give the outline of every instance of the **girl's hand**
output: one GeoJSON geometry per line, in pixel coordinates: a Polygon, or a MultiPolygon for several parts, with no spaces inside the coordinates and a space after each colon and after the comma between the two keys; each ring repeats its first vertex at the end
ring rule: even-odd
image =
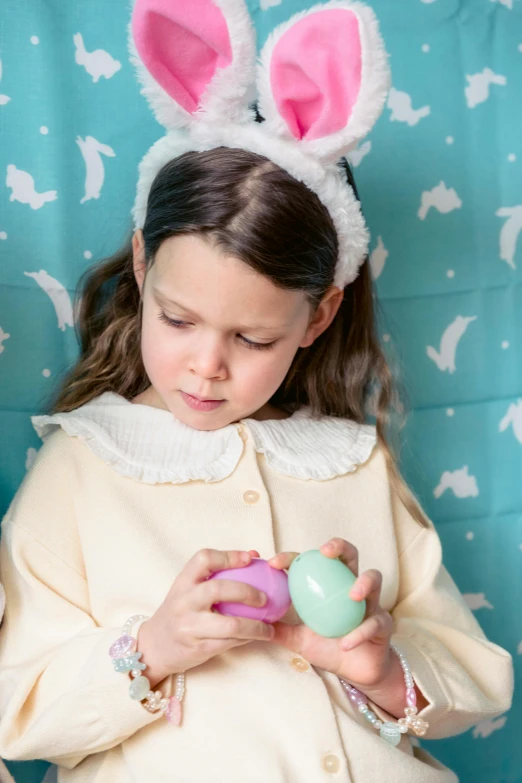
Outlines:
{"type": "MultiPolygon", "coordinates": [[[[341,559],[358,578],[350,592],[350,597],[356,600],[366,599],[366,615],[361,625],[344,637],[337,639],[330,639],[318,635],[305,625],[290,625],[280,622],[274,624],[275,635],[272,641],[300,654],[312,665],[333,673],[357,687],[375,688],[385,680],[392,664],[389,644],[393,626],[392,616],[380,607],[379,601],[382,584],[382,574],[376,570],[369,570],[358,576],[358,551],[355,546],[340,538],[335,538],[320,548],[321,553],[328,557],[341,559]]],[[[298,553],[282,553],[269,560],[270,565],[279,569],[288,569],[298,553]]]]}
{"type": "Polygon", "coordinates": [[[200,551],[190,560],[174,582],[164,601],[153,616],[141,626],[138,639],[138,650],[143,654],[143,661],[147,666],[145,673],[152,687],[170,674],[182,672],[199,665],[228,650],[255,640],[270,641],[274,634],[273,626],[262,621],[222,615],[212,610],[212,606],[221,601],[238,602],[257,607],[263,606],[266,602],[266,595],[250,585],[230,580],[207,580],[211,574],[225,569],[238,568],[248,565],[254,557],[260,557],[258,552],[224,551],[206,549],[200,551]]]}

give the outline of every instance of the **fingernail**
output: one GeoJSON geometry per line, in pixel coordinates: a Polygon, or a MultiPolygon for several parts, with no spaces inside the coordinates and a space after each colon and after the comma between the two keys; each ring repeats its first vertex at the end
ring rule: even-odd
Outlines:
{"type": "Polygon", "coordinates": [[[264,605],[266,603],[267,599],[267,597],[265,593],[261,593],[260,595],[260,599],[261,605],[264,605]]]}
{"type": "Polygon", "coordinates": [[[355,588],[351,590],[350,594],[352,598],[357,599],[361,598],[362,596],[362,592],[359,588],[355,588]]]}
{"type": "Polygon", "coordinates": [[[240,561],[244,563],[248,563],[250,561],[251,557],[248,553],[242,553],[240,556],[240,561]]]}

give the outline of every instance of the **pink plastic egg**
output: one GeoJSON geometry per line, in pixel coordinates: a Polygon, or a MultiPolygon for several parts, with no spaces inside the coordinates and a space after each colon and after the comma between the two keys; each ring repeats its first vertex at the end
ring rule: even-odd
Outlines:
{"type": "Polygon", "coordinates": [[[266,560],[255,558],[248,566],[220,571],[212,575],[209,579],[224,579],[243,582],[253,586],[267,595],[267,601],[264,606],[254,607],[243,603],[229,602],[221,602],[213,606],[216,610],[225,615],[245,617],[249,619],[262,620],[267,623],[275,622],[283,617],[289,609],[291,602],[288,586],[288,578],[285,571],[272,568],[266,560]]]}

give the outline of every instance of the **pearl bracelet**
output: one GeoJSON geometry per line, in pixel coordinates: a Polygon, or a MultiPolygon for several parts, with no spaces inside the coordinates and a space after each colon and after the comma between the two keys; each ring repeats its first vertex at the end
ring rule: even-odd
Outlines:
{"type": "Polygon", "coordinates": [[[137,651],[137,639],[130,635],[134,625],[139,624],[138,629],[149,618],[144,615],[135,615],[128,619],[122,629],[121,635],[112,645],[109,650],[109,654],[112,659],[115,671],[124,673],[129,672],[132,679],[129,689],[129,695],[134,700],[144,702],[143,706],[152,713],[161,711],[171,725],[180,725],[182,712],[181,705],[185,690],[185,673],[177,673],[175,695],[169,698],[163,697],[160,690],[153,692],[150,688],[150,681],[142,673],[146,666],[140,660],[143,654],[137,651]]]}
{"type": "Polygon", "coordinates": [[[402,734],[406,734],[410,728],[416,736],[424,736],[429,728],[429,724],[417,715],[417,700],[415,686],[410,667],[403,653],[391,643],[390,648],[398,657],[404,673],[406,688],[406,702],[405,717],[399,719],[397,723],[381,721],[368,706],[368,699],[363,693],[343,679],[339,678],[344,689],[352,702],[370,723],[380,732],[380,736],[393,746],[398,746],[402,734]]]}

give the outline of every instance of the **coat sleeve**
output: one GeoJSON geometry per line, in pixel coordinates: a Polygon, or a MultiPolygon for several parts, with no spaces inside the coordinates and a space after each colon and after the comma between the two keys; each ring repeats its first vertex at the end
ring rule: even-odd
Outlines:
{"type": "MultiPolygon", "coordinates": [[[[483,720],[497,717],[511,708],[514,684],[512,656],[500,646],[488,640],[443,563],[441,542],[432,522],[428,520],[429,527],[423,528],[414,520],[395,492],[391,490],[392,509],[399,550],[399,591],[397,601],[391,612],[394,623],[392,641],[407,656],[415,683],[429,703],[418,715],[430,724],[424,739],[440,739],[460,734],[483,720]]],[[[384,720],[397,720],[372,702],[375,713],[384,720]]]]}
{"type": "Polygon", "coordinates": [[[90,612],[89,595],[74,518],[74,476],[62,454],[57,454],[68,436],[63,433],[44,445],[3,521],[0,548],[0,572],[6,595],[5,617],[0,632],[0,755],[9,760],[43,759],[72,769],[88,755],[109,749],[158,718],[161,713],[151,713],[128,696],[129,678],[114,671],[108,652],[110,645],[120,634],[121,628],[99,627],[90,612]]]}

